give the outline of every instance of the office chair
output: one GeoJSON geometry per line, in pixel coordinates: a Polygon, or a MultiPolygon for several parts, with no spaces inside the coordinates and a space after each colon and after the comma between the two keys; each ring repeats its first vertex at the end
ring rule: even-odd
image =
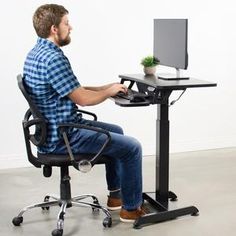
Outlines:
{"type": "MultiPolygon", "coordinates": [[[[12,222],[15,226],[19,226],[23,221],[23,213],[32,208],[41,208],[44,210],[48,210],[52,206],[60,205],[60,210],[57,219],[57,228],[52,231],[52,236],[63,236],[64,220],[64,216],[66,212],[66,208],[69,208],[73,206],[86,206],[91,207],[93,213],[101,210],[106,216],[103,221],[103,227],[111,227],[112,223],[111,213],[107,209],[100,205],[96,196],[89,194],[85,194],[71,198],[71,192],[69,170],[69,165],[83,172],[87,172],[96,164],[103,164],[108,161],[109,161],[107,157],[102,155],[103,150],[108,146],[111,138],[108,131],[98,128],[79,124],[74,124],[68,123],[59,125],[58,128],[64,139],[68,151],[68,155],[44,154],[39,153],[33,154],[31,145],[34,145],[38,147],[45,142],[47,134],[47,121],[39,111],[27,92],[27,91],[24,85],[24,79],[20,74],[17,77],[19,87],[29,105],[29,109],[27,111],[22,122],[26,148],[28,159],[31,164],[38,168],[43,168],[43,175],[46,177],[50,177],[52,173],[52,167],[60,167],[60,198],[53,195],[45,195],[43,203],[34,204],[23,208],[17,216],[13,218],[12,222]],[[71,150],[66,131],[67,127],[72,127],[80,129],[87,129],[96,131],[106,135],[106,141],[96,155],[92,154],[73,154],[71,150]],[[83,201],[87,198],[90,198],[92,202],[83,201]]],[[[77,111],[92,116],[94,120],[97,120],[97,116],[93,113],[81,110],[77,111]]]]}

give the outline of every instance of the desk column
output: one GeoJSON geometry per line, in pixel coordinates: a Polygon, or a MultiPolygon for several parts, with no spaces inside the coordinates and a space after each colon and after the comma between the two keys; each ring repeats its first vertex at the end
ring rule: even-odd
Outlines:
{"type": "Polygon", "coordinates": [[[168,98],[165,104],[157,104],[157,110],[156,131],[156,200],[157,200],[164,204],[168,206],[169,188],[169,127],[168,108],[169,110],[168,103],[168,98]]]}

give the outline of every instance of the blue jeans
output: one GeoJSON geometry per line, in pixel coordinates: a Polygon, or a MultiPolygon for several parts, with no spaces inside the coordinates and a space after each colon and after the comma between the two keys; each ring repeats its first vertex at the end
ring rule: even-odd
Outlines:
{"type": "MultiPolygon", "coordinates": [[[[124,135],[122,128],[116,125],[102,122],[87,120],[83,119],[80,123],[96,127],[102,128],[110,132],[111,137],[111,141],[107,148],[104,150],[103,154],[109,157],[113,160],[106,164],[106,177],[108,189],[109,191],[120,189],[122,198],[123,206],[126,210],[132,210],[138,208],[142,203],[142,149],[140,143],[135,138],[124,135]]],[[[97,132],[83,129],[80,129],[73,133],[71,137],[69,137],[73,153],[97,153],[98,151],[104,143],[106,136],[97,132]]],[[[64,144],[64,140],[57,145],[57,147],[53,153],[67,153],[67,150],[64,144]]]]}

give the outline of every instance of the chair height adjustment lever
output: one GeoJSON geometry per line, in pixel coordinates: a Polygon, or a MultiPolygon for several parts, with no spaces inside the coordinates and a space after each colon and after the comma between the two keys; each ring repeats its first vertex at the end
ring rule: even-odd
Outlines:
{"type": "Polygon", "coordinates": [[[69,154],[70,160],[71,161],[74,168],[84,173],[89,172],[91,170],[92,166],[91,162],[87,160],[81,160],[78,164],[75,160],[70,146],[69,143],[67,136],[65,132],[63,132],[63,137],[69,154]]]}

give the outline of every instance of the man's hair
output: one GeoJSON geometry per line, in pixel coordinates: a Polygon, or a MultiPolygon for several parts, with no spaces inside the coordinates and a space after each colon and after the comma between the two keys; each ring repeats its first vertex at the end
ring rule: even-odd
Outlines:
{"type": "Polygon", "coordinates": [[[46,4],[39,7],[38,8],[35,12],[33,16],[33,25],[38,36],[42,38],[46,38],[49,37],[50,33],[51,26],[54,25],[57,27],[58,27],[60,23],[63,16],[69,13],[68,10],[63,7],[63,6],[55,4],[46,4]]]}

